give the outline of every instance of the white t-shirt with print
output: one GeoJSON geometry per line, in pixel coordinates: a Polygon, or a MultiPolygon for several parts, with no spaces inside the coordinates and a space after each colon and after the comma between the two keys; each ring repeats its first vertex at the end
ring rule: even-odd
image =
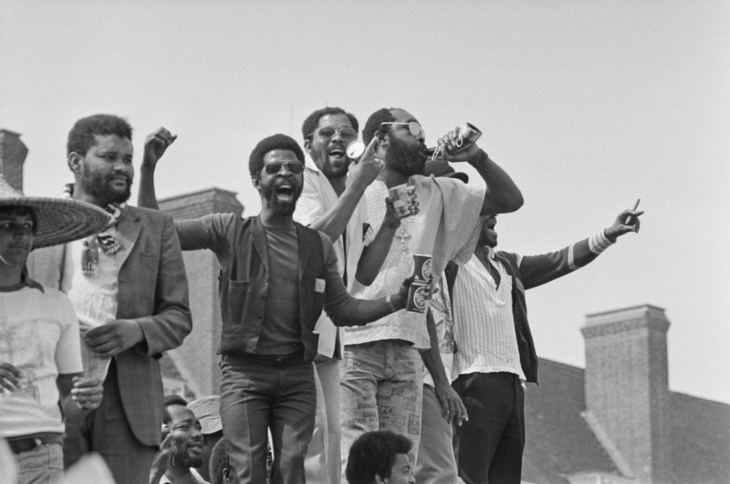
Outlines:
{"type": "Polygon", "coordinates": [[[56,381],[59,374],[78,373],[82,371],[79,328],[75,312],[69,299],[59,291],[44,287],[44,291],[27,286],[17,291],[0,293],[0,362],[9,363],[22,372],[18,390],[13,392],[5,390],[0,394],[0,437],[8,438],[41,433],[62,433],[64,429],[61,413],[58,405],[59,397],[56,381]]]}

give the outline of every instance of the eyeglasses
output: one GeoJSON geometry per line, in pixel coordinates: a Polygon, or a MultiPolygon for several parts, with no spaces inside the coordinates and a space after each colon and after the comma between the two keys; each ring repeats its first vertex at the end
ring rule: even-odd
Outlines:
{"type": "Polygon", "coordinates": [[[267,174],[278,174],[283,166],[284,166],[292,173],[297,175],[302,173],[304,169],[304,164],[297,160],[287,161],[282,162],[278,161],[267,163],[263,166],[267,174]]]}
{"type": "Polygon", "coordinates": [[[344,140],[348,141],[352,141],[357,139],[358,134],[356,130],[352,128],[348,127],[342,127],[338,128],[330,127],[323,127],[309,134],[307,137],[313,136],[314,134],[318,134],[322,138],[326,139],[330,139],[334,137],[336,133],[344,140]]]}
{"type": "Polygon", "coordinates": [[[417,137],[420,133],[425,139],[425,132],[419,122],[412,121],[407,123],[403,122],[384,122],[380,125],[401,125],[408,126],[409,130],[412,135],[417,137]]]}

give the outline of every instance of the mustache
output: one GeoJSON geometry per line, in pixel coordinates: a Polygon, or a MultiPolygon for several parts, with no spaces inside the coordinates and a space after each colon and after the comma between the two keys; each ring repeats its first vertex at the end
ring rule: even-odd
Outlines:
{"type": "Polygon", "coordinates": [[[110,174],[105,177],[105,181],[112,181],[118,179],[123,179],[129,183],[131,184],[132,178],[128,175],[124,173],[113,173],[115,174],[110,174]]]}

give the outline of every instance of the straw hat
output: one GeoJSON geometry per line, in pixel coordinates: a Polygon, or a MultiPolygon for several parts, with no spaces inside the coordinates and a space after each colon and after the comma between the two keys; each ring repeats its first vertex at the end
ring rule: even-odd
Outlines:
{"type": "Polygon", "coordinates": [[[86,237],[99,232],[110,222],[110,216],[103,210],[89,203],[68,199],[26,197],[19,191],[9,185],[2,175],[0,175],[0,207],[13,206],[21,206],[33,209],[37,224],[33,242],[33,248],[37,248],[60,244],[86,237]]]}

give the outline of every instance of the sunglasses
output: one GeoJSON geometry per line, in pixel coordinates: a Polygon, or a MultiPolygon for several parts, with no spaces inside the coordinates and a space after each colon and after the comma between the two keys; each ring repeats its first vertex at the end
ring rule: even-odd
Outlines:
{"type": "Polygon", "coordinates": [[[407,123],[403,122],[384,122],[380,125],[399,125],[408,126],[410,133],[414,136],[419,136],[420,133],[425,139],[425,132],[419,122],[412,121],[407,123]]]}
{"type": "Polygon", "coordinates": [[[356,130],[352,128],[348,127],[342,127],[338,128],[330,127],[323,127],[309,134],[308,137],[318,134],[322,138],[326,139],[330,139],[334,137],[336,133],[344,140],[348,141],[352,141],[356,139],[358,134],[356,130]]]}
{"type": "Polygon", "coordinates": [[[293,174],[297,175],[302,173],[304,169],[304,165],[300,161],[297,160],[293,161],[286,161],[282,162],[278,161],[267,163],[263,166],[267,174],[278,174],[283,166],[287,168],[293,174]]]}

